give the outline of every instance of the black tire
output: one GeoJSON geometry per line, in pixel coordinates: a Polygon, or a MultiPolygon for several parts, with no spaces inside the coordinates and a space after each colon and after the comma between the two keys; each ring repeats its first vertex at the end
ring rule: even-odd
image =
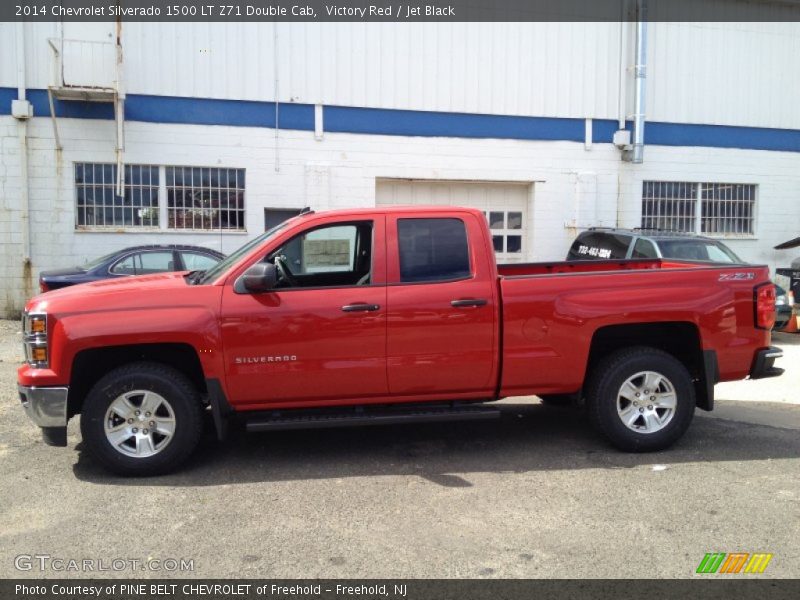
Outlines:
{"type": "Polygon", "coordinates": [[[684,434],[692,420],[696,403],[694,386],[690,374],[685,366],[673,356],[658,349],[643,346],[630,348],[613,353],[594,368],[587,385],[587,403],[591,420],[595,426],[613,445],[622,450],[632,452],[658,451],[668,448],[684,434]],[[623,384],[630,378],[644,371],[651,371],[665,376],[673,386],[676,398],[673,416],[662,429],[649,433],[637,432],[626,426],[618,412],[618,395],[623,384]]]}
{"type": "Polygon", "coordinates": [[[109,470],[122,475],[145,476],[163,474],[175,469],[189,457],[199,442],[203,426],[203,411],[198,391],[182,373],[163,364],[147,362],[137,362],[113,370],[99,380],[86,397],[81,414],[81,432],[86,447],[93,457],[109,470]],[[134,390],[144,390],[154,392],[168,402],[174,414],[174,431],[168,444],[154,455],[145,457],[129,456],[112,446],[105,433],[105,419],[110,406],[118,397],[134,390]]]}

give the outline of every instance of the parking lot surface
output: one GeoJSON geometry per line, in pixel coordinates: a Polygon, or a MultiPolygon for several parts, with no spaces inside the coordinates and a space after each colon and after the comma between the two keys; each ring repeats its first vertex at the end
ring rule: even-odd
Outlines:
{"type": "Polygon", "coordinates": [[[69,448],[48,448],[23,413],[16,393],[15,374],[20,358],[19,322],[0,322],[0,577],[87,577],[92,572],[19,570],[19,555],[43,555],[67,560],[192,559],[192,572],[110,570],[102,576],[292,577],[623,577],[646,578],[691,577],[706,552],[767,552],[775,554],[763,577],[800,577],[800,336],[775,336],[787,354],[779,364],[788,370],[781,379],[723,384],[717,387],[718,409],[711,413],[699,411],[686,437],[670,451],[637,455],[620,453],[607,445],[578,410],[542,406],[534,399],[504,400],[502,418],[496,421],[251,434],[220,444],[209,434],[200,452],[180,473],[151,479],[125,479],[106,474],[82,449],[76,419],[70,423],[69,448]]]}

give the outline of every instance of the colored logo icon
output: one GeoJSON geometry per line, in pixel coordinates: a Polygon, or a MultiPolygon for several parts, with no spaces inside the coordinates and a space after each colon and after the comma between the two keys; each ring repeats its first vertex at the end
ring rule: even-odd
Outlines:
{"type": "Polygon", "coordinates": [[[774,555],[770,553],[706,553],[697,568],[696,573],[703,574],[729,574],[752,573],[763,573],[774,555]]]}

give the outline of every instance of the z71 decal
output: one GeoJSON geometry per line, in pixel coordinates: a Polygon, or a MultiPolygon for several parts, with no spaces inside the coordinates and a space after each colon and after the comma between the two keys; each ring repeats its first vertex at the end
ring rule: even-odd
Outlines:
{"type": "Polygon", "coordinates": [[[738,272],[736,273],[724,273],[719,275],[719,281],[729,281],[752,280],[756,277],[754,272],[738,272]]]}

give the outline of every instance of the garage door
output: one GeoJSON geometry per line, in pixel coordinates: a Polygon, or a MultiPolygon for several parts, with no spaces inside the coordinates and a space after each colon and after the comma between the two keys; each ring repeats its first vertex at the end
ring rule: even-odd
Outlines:
{"type": "Polygon", "coordinates": [[[489,222],[498,263],[525,262],[528,258],[530,242],[528,238],[528,206],[531,195],[531,184],[521,183],[428,181],[424,180],[400,180],[382,179],[376,181],[376,205],[439,205],[462,206],[476,208],[483,211],[489,222]]]}

